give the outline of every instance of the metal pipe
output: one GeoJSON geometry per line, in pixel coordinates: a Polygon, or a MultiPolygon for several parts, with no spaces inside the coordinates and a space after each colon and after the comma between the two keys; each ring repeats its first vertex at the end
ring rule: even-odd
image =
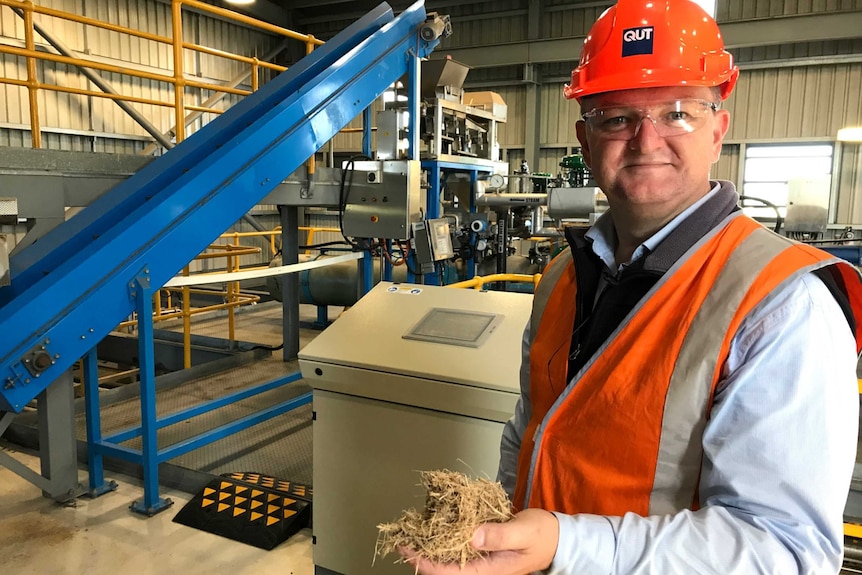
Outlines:
{"type": "MultiPolygon", "coordinates": [[[[496,270],[497,274],[506,274],[506,263],[508,247],[508,227],[509,211],[497,213],[496,256],[496,270]]],[[[504,292],[506,289],[506,284],[501,281],[498,287],[504,292]]]]}
{"type": "Polygon", "coordinates": [[[322,45],[324,42],[317,39],[310,35],[303,34],[231,11],[201,2],[194,0],[181,0],[180,3],[197,9],[206,12],[214,14],[267,31],[286,37],[315,45],[322,45]]]}
{"type": "Polygon", "coordinates": [[[174,84],[175,116],[175,140],[177,144],[185,139],[185,125],[184,118],[185,114],[184,105],[185,86],[184,69],[184,57],[182,41],[182,0],[172,0],[172,26],[173,48],[174,84]]]}
{"type": "MultiPolygon", "coordinates": [[[[98,20],[76,14],[42,6],[32,5],[24,9],[32,12],[96,27],[116,32],[123,33],[153,41],[169,44],[171,43],[170,38],[98,20]]],[[[0,5],[8,6],[14,10],[23,3],[19,0],[0,0],[0,5]]]]}
{"type": "MultiPolygon", "coordinates": [[[[98,92],[91,90],[48,84],[38,83],[38,88],[41,89],[87,96],[97,97],[136,103],[173,108],[175,104],[140,97],[98,92]]],[[[0,78],[0,83],[20,86],[29,87],[28,81],[9,78],[0,78]]],[[[187,105],[186,109],[192,109],[207,113],[220,114],[224,112],[223,110],[198,106],[187,105]]]]}
{"type": "MultiPolygon", "coordinates": [[[[350,261],[305,271],[299,273],[300,285],[300,302],[304,304],[342,306],[351,306],[357,302],[357,287],[359,279],[358,267],[355,261],[350,261]]],[[[268,290],[274,299],[282,302],[282,289],[277,277],[269,276],[266,281],[268,290]]],[[[405,282],[407,277],[407,269],[404,265],[393,267],[393,282],[405,282]]],[[[380,277],[382,268],[379,261],[375,259],[372,275],[375,285],[380,277]]],[[[280,257],[275,257],[270,265],[274,267],[282,265],[280,257]]],[[[333,256],[318,256],[314,259],[328,258],[333,256]]]]}
{"type": "MultiPolygon", "coordinates": [[[[129,70],[119,67],[90,62],[86,63],[87,67],[81,65],[82,61],[74,57],[73,51],[57,38],[37,23],[33,22],[33,28],[62,55],[56,56],[52,54],[41,55],[40,57],[79,67],[82,74],[103,91],[110,94],[119,94],[106,80],[88,68],[92,68],[129,74],[129,70]]],[[[170,141],[165,138],[156,127],[149,122],[134,108],[121,100],[115,100],[120,108],[136,121],[139,125],[160,143],[168,149],[172,147],[170,141]]],[[[163,76],[136,71],[129,75],[151,76],[151,79],[170,81],[167,76],[163,76]]],[[[16,14],[26,20],[21,9],[11,8],[16,14]]],[[[4,47],[4,51],[15,53],[13,47],[4,47]]]]}
{"type": "Polygon", "coordinates": [[[526,206],[545,205],[547,201],[547,194],[539,193],[487,193],[476,198],[475,201],[475,206],[526,206]]]}
{"type": "MultiPolygon", "coordinates": [[[[195,110],[194,112],[187,115],[184,120],[185,125],[189,125],[200,117],[204,111],[209,111],[209,108],[221,100],[226,96],[225,92],[219,91],[208,98],[202,103],[200,108],[190,105],[186,106],[186,110],[195,110]],[[202,109],[207,107],[207,110],[202,109]]],[[[229,87],[235,87],[239,85],[249,77],[250,71],[239,73],[225,85],[229,87]]],[[[263,60],[271,60],[288,46],[284,40],[281,44],[263,56],[263,60]]],[[[151,155],[156,149],[155,144],[149,144],[140,153],[140,155],[151,155]]],[[[168,131],[163,133],[165,137],[169,137],[174,133],[176,126],[172,126],[168,131]]],[[[168,105],[173,106],[173,104],[168,105]]]]}
{"type": "Polygon", "coordinates": [[[486,283],[503,282],[507,281],[524,283],[529,282],[533,284],[534,289],[538,284],[542,274],[531,274],[533,275],[523,274],[494,274],[486,276],[475,276],[474,278],[446,286],[452,288],[472,288],[476,290],[481,290],[486,283]]]}
{"type": "Polygon", "coordinates": [[[246,63],[250,65],[263,67],[280,72],[287,70],[287,67],[271,63],[265,60],[261,60],[255,57],[244,56],[188,42],[183,42],[183,48],[192,50],[211,55],[246,63]]]}
{"type": "MultiPolygon", "coordinates": [[[[26,61],[27,73],[27,84],[29,100],[29,112],[31,127],[31,133],[32,147],[36,149],[41,148],[41,135],[38,108],[38,94],[39,84],[35,58],[31,57],[27,57],[26,61]]],[[[35,52],[35,41],[33,31],[33,20],[32,3],[29,3],[27,8],[24,12],[23,16],[25,23],[25,46],[28,51],[35,52]]]]}

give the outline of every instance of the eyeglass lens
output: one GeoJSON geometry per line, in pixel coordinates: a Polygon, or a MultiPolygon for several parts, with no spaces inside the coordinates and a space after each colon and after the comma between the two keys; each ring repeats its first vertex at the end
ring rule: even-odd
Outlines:
{"type": "Polygon", "coordinates": [[[646,107],[636,106],[610,106],[595,108],[582,116],[598,134],[609,139],[630,139],[636,135],[643,120],[648,118],[653,124],[658,134],[663,137],[679,135],[692,132],[704,126],[709,112],[717,109],[717,104],[704,100],[686,99],[666,102],[646,107]]]}

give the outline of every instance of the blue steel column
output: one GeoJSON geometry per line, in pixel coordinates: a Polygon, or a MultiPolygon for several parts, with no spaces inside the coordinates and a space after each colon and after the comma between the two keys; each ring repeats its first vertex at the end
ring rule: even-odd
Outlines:
{"type": "MultiPolygon", "coordinates": [[[[300,307],[300,283],[298,274],[293,273],[280,276],[282,284],[283,340],[283,361],[290,361],[297,357],[299,351],[300,307]]],[[[298,263],[299,243],[299,208],[291,206],[279,205],[280,221],[282,228],[282,256],[283,266],[298,263]]]]}
{"type": "Polygon", "coordinates": [[[362,147],[362,153],[369,158],[372,158],[372,111],[370,105],[362,113],[363,126],[362,147]]]}
{"type": "MultiPolygon", "coordinates": [[[[420,58],[414,53],[409,53],[408,59],[408,160],[419,160],[419,123],[421,96],[420,89],[421,75],[420,58]]],[[[417,281],[417,276],[409,270],[416,268],[416,260],[411,251],[408,263],[407,282],[412,283],[417,281]]]]}
{"type": "Polygon", "coordinates": [[[97,497],[118,488],[115,481],[104,482],[103,456],[99,445],[102,441],[98,379],[97,349],[95,345],[84,357],[83,364],[85,410],[87,441],[88,449],[87,449],[89,480],[89,487],[88,496],[97,497]]]}
{"type": "Polygon", "coordinates": [[[144,269],[131,284],[136,303],[139,345],[140,393],[142,424],[142,458],[144,485],[144,495],[143,504],[139,501],[133,502],[130,507],[132,511],[151,516],[170,507],[173,503],[172,499],[159,497],[158,467],[159,459],[157,436],[158,427],[157,423],[153,333],[153,291],[151,287],[148,269],[144,269]]]}
{"type": "MultiPolygon", "coordinates": [[[[393,267],[388,258],[384,258],[383,267],[383,281],[392,281],[392,277],[393,267]]],[[[382,248],[383,249],[387,250],[388,253],[392,253],[392,239],[385,239],[382,248]]]]}
{"type": "Polygon", "coordinates": [[[366,294],[372,289],[374,284],[373,271],[373,258],[369,250],[365,250],[363,253],[363,258],[357,262],[360,279],[360,291],[359,296],[360,298],[366,294]]]}

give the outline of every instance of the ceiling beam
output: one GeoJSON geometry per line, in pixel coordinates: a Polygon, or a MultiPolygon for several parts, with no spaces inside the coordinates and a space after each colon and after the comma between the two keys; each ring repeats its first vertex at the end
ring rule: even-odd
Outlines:
{"type": "MultiPolygon", "coordinates": [[[[790,16],[721,24],[721,30],[728,48],[776,45],[787,43],[811,42],[862,38],[862,11],[850,11],[790,16]]],[[[432,54],[432,60],[448,56],[473,68],[498,67],[502,66],[575,61],[580,53],[584,37],[568,37],[555,39],[494,44],[463,48],[439,49],[432,54]]],[[[457,20],[453,24],[457,35],[457,20]]]]}

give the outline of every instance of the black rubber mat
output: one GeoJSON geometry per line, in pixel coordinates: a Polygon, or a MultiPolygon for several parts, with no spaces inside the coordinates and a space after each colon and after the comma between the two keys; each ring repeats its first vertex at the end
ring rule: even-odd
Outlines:
{"type": "Polygon", "coordinates": [[[270,551],[301,529],[308,526],[311,516],[311,487],[256,473],[229,473],[211,481],[178,512],[172,521],[270,551]]]}

